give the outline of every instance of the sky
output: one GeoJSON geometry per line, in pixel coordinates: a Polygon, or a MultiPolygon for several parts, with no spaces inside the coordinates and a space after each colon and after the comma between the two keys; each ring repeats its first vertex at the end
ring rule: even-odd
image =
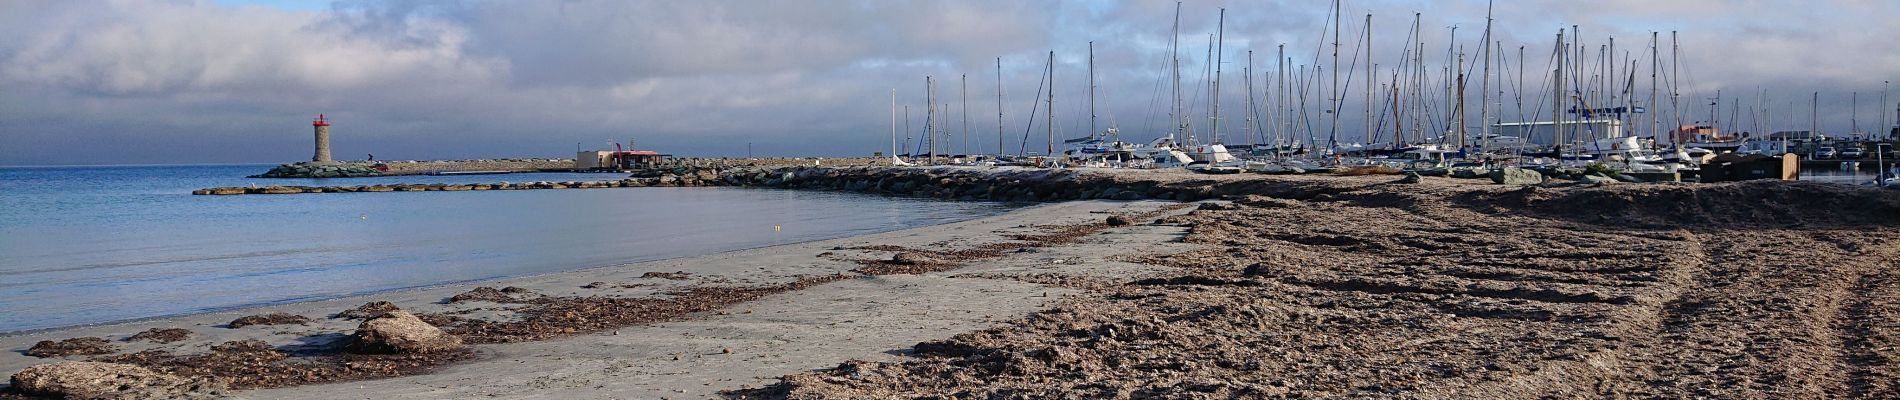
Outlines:
{"type": "MultiPolygon", "coordinates": [[[[447,159],[572,156],[576,149],[611,148],[615,142],[682,156],[864,156],[891,148],[894,89],[900,152],[916,149],[927,115],[925,77],[937,81],[941,121],[956,152],[995,152],[1000,85],[1003,148],[1040,152],[1046,143],[1044,65],[1053,51],[1056,141],[1090,132],[1089,47],[1094,47],[1094,129],[1117,128],[1125,140],[1145,142],[1170,132],[1170,64],[1179,54],[1184,105],[1193,131],[1209,135],[1209,38],[1219,30],[1221,141],[1245,143],[1251,124],[1275,132],[1282,101],[1276,83],[1305,84],[1311,129],[1321,140],[1364,141],[1365,18],[1372,13],[1372,59],[1380,85],[1389,84],[1409,42],[1423,40],[1428,109],[1440,130],[1451,121],[1443,75],[1461,46],[1467,62],[1467,126],[1479,126],[1480,76],[1505,81],[1494,118],[1517,120],[1521,96],[1526,114],[1549,109],[1550,56],[1558,31],[1577,27],[1586,56],[1584,81],[1616,63],[1617,103],[1657,109],[1664,124],[1710,120],[1708,103],[1721,91],[1719,116],[1725,129],[1808,130],[1811,101],[1818,91],[1817,123],[1824,132],[1874,131],[1883,118],[1891,125],[1899,91],[1880,105],[1885,82],[1900,78],[1900,26],[1882,19],[1900,15],[1900,2],[1876,0],[1795,1],[1791,0],[1512,0],[1495,4],[1492,74],[1482,71],[1485,1],[1360,0],[1343,2],[1340,67],[1332,63],[1330,1],[1183,1],[1178,35],[1174,35],[1175,1],[828,1],[600,1],[25,0],[0,2],[0,165],[279,163],[310,158],[311,119],[323,113],[330,122],[338,159],[447,159]],[[1649,105],[1651,31],[1661,38],[1661,100],[1649,105]],[[1339,123],[1326,113],[1334,69],[1344,73],[1339,123]],[[1283,43],[1291,62],[1288,81],[1280,81],[1276,54],[1283,43]],[[1248,121],[1248,78],[1260,120],[1248,121]],[[1600,56],[1615,37],[1615,63],[1600,56]],[[1422,35],[1409,40],[1415,12],[1422,35]],[[1669,100],[1670,86],[1680,89],[1675,108],[1669,100]]],[[[1385,90],[1373,100],[1379,126],[1391,123],[1385,90]]],[[[1615,89],[1591,93],[1592,102],[1607,103],[1615,89]]]]}

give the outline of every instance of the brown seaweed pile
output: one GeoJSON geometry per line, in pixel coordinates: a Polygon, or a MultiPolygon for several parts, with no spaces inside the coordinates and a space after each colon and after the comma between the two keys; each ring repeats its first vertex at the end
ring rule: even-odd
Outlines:
{"type": "Polygon", "coordinates": [[[240,317],[228,323],[228,327],[233,329],[257,325],[267,325],[306,324],[310,321],[308,317],[279,312],[275,313],[263,314],[240,317]]]}
{"type": "Polygon", "coordinates": [[[435,314],[420,315],[424,320],[436,325],[472,344],[532,341],[571,335],[589,333],[638,324],[674,320],[698,313],[712,311],[773,294],[802,289],[820,284],[850,278],[844,275],[802,277],[791,283],[750,287],[697,287],[669,293],[663,298],[621,298],[596,296],[580,297],[545,297],[527,301],[525,307],[515,310],[517,319],[506,321],[494,321],[435,314]]]}
{"type": "Polygon", "coordinates": [[[146,341],[156,343],[170,343],[182,341],[188,339],[193,333],[189,330],[181,328],[152,328],[131,336],[126,339],[126,341],[146,341]]]}
{"type": "Polygon", "coordinates": [[[1202,248],[1147,260],[1179,270],[1172,276],[1107,285],[1058,307],[998,327],[917,344],[912,355],[895,362],[849,362],[832,369],[786,376],[778,385],[726,393],[732,398],[1295,398],[1900,398],[1900,312],[1900,214],[1887,213],[1899,193],[1843,187],[1747,183],[1704,186],[1642,186],[1505,190],[1428,185],[1340,187],[1296,199],[1253,196],[1166,221],[1193,226],[1188,241],[1202,248]],[[1861,209],[1805,209],[1830,204],[1860,204],[1861,209]]]}
{"type": "Polygon", "coordinates": [[[337,313],[331,318],[354,319],[370,319],[388,312],[401,310],[395,304],[385,301],[371,301],[357,307],[337,313]]]}
{"type": "Polygon", "coordinates": [[[160,349],[96,358],[92,360],[142,366],[153,370],[188,377],[209,377],[222,379],[236,389],[281,387],[308,384],[382,378],[422,373],[454,362],[471,359],[474,353],[467,351],[443,353],[387,355],[362,355],[329,351],[308,355],[294,355],[272,347],[260,340],[249,339],[216,344],[206,353],[180,356],[160,349]]]}
{"type": "Polygon", "coordinates": [[[87,355],[108,354],[117,352],[118,348],[105,339],[96,337],[80,337],[66,339],[58,341],[40,341],[26,350],[24,354],[30,356],[44,358],[61,357],[72,355],[87,355]]]}

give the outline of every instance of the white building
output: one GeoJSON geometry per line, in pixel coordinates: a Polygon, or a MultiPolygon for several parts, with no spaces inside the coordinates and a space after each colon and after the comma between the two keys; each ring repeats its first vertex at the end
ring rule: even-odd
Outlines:
{"type": "MultiPolygon", "coordinates": [[[[1599,139],[1606,139],[1624,136],[1622,121],[1613,119],[1582,120],[1564,121],[1565,134],[1561,135],[1568,144],[1589,143],[1599,139]]],[[[1554,122],[1541,121],[1539,122],[1513,123],[1498,123],[1493,125],[1492,133],[1498,135],[1519,137],[1531,144],[1541,146],[1550,146],[1556,144],[1556,127],[1554,122]]]]}

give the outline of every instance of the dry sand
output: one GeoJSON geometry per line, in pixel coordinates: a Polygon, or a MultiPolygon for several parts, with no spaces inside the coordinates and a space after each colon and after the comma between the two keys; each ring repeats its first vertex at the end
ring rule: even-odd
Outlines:
{"type": "Polygon", "coordinates": [[[1164,277],[1099,287],[1056,307],[997,327],[918,345],[913,356],[894,361],[849,362],[828,370],[791,375],[780,384],[729,393],[742,398],[874,398],[913,397],[994,398],[1369,398],[1897,398],[1900,373],[1900,262],[1900,192],[1776,182],[1711,185],[1660,185],[1515,189],[1461,185],[1433,178],[1420,185],[1397,185],[1366,178],[1315,182],[1292,200],[1253,196],[1163,221],[1192,225],[1191,250],[1143,261],[1170,268],[1164,277]]]}
{"type": "MultiPolygon", "coordinates": [[[[605,268],[324,301],[0,337],[0,344],[15,351],[0,354],[0,371],[16,371],[30,365],[52,361],[20,354],[38,341],[83,337],[107,338],[121,355],[157,349],[181,355],[210,353],[215,344],[256,338],[291,354],[324,351],[356,327],[361,320],[329,317],[372,301],[387,301],[407,311],[480,320],[515,321],[534,304],[486,301],[446,301],[477,286],[519,288],[489,300],[597,298],[664,299],[671,292],[692,288],[751,288],[846,274],[842,280],[772,294],[676,319],[571,335],[556,332],[553,339],[477,346],[475,358],[421,375],[235,392],[237,396],[260,398],[457,398],[479,396],[566,398],[707,398],[721,391],[771,384],[777,376],[831,366],[847,360],[894,358],[915,343],[988,327],[1051,306],[1075,289],[1030,283],[1054,273],[1114,282],[1141,275],[1152,268],[1106,258],[1133,254],[1138,247],[1098,243],[1108,237],[1127,243],[1165,243],[1184,234],[1184,228],[1163,226],[1124,227],[1057,248],[1026,247],[1012,237],[1037,237],[1077,226],[1099,226],[1107,216],[1150,212],[1173,205],[1166,202],[1076,202],[1040,205],[977,220],[863,236],[605,268]],[[1008,251],[982,267],[928,274],[863,275],[852,272],[893,256],[884,246],[911,248],[990,248],[1008,251]],[[242,317],[280,312],[310,318],[310,322],[255,325],[231,329],[227,324],[242,317]],[[127,339],[146,330],[172,327],[190,330],[186,339],[167,343],[127,339]]],[[[257,381],[257,386],[292,384],[293,380],[257,381]]],[[[64,359],[84,360],[92,356],[75,355],[64,359]]]]}

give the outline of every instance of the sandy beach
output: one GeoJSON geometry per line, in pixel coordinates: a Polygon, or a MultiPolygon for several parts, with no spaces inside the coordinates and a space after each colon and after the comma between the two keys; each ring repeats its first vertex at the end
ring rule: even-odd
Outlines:
{"type": "MultiPolygon", "coordinates": [[[[863,275],[772,295],[680,319],[544,340],[475,346],[475,358],[427,374],[397,378],[227,392],[223,394],[256,398],[432,398],[489,396],[565,398],[706,398],[723,391],[772,383],[777,376],[826,367],[852,359],[895,358],[913,344],[986,327],[1052,306],[1075,289],[1031,283],[1052,274],[1116,282],[1145,274],[1151,268],[1107,259],[1148,249],[1123,244],[1170,242],[1185,232],[1180,226],[1141,226],[1122,229],[1067,246],[1018,252],[979,267],[932,274],[863,275]]],[[[663,261],[253,309],[29,333],[0,338],[9,352],[0,355],[0,370],[14,371],[51,360],[21,354],[38,341],[85,337],[107,338],[120,355],[158,349],[177,354],[207,353],[215,344],[255,338],[286,352],[323,349],[353,331],[361,321],[329,316],[371,301],[387,301],[411,312],[504,320],[523,304],[477,301],[445,303],[446,299],[479,287],[523,287],[537,297],[666,297],[666,293],[690,287],[748,287],[789,283],[804,277],[837,275],[867,266],[863,261],[890,259],[892,251],[856,249],[876,246],[961,247],[1010,242],[1009,235],[1038,233],[1050,226],[1098,224],[1109,215],[1153,212],[1170,204],[1165,202],[1073,202],[1035,206],[979,220],[840,239],[778,246],[663,261]],[[308,323],[227,328],[238,317],[279,312],[308,317],[308,323]],[[143,330],[167,327],[190,329],[190,338],[170,344],[126,340],[143,330]]]]}
{"type": "Polygon", "coordinates": [[[784,398],[1416,397],[1422,398],[1675,397],[1881,398],[1894,396],[1900,369],[1900,294],[1889,287],[1900,275],[1900,192],[1808,183],[1636,184],[1509,186],[1437,177],[1407,185],[1390,176],[1210,176],[1171,172],[1120,172],[1050,181],[1151,187],[1154,193],[1188,192],[1200,201],[1073,201],[1046,203],[976,220],[879,234],[597,269],[265,308],[0,337],[11,352],[0,356],[0,370],[52,361],[20,354],[38,341],[98,336],[115,348],[108,354],[64,357],[115,360],[186,374],[233,375],[229,396],[257,398],[784,398]],[[336,347],[361,320],[328,317],[371,301],[389,301],[471,344],[471,351],[430,356],[336,356],[336,347]],[[309,322],[227,328],[235,318],[272,312],[308,317],[309,322]],[[162,326],[190,329],[190,338],[165,345],[125,339],[162,326]],[[233,359],[250,369],[196,367],[177,356],[198,353],[233,359]],[[233,351],[229,341],[260,339],[269,347],[233,351]]]}

